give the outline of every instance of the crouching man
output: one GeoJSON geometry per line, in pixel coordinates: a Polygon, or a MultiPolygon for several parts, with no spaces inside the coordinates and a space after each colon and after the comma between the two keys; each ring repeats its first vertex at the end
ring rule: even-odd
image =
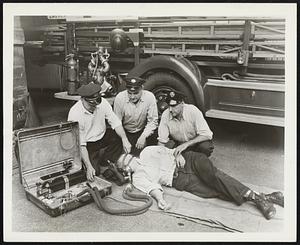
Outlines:
{"type": "Polygon", "coordinates": [[[238,206],[245,202],[249,201],[253,202],[262,213],[266,219],[270,219],[275,216],[276,210],[273,203],[282,206],[284,205],[284,198],[282,192],[274,192],[270,194],[257,193],[230,176],[215,167],[210,160],[204,153],[189,151],[183,153],[175,158],[174,153],[175,149],[170,149],[163,146],[147,146],[141,153],[139,159],[129,154],[122,154],[117,163],[118,167],[133,172],[132,178],[133,184],[136,188],[152,196],[157,202],[158,207],[163,210],[168,208],[169,206],[164,199],[162,185],[171,186],[181,191],[186,191],[204,198],[218,198],[236,203],[238,206]]]}
{"type": "Polygon", "coordinates": [[[68,114],[68,121],[77,121],[79,124],[79,128],[81,151],[82,159],[87,171],[87,179],[92,181],[95,175],[99,175],[101,171],[100,166],[107,166],[108,161],[115,162],[123,152],[131,152],[131,145],[127,138],[121,122],[114,113],[111,106],[107,100],[101,97],[100,93],[101,87],[99,84],[90,83],[82,86],[78,90],[78,94],[82,97],[79,101],[73,105],[68,114]],[[111,127],[107,129],[106,120],[111,127]],[[101,150],[105,152],[101,156],[101,150]]]}
{"type": "Polygon", "coordinates": [[[189,104],[184,103],[185,95],[178,91],[173,90],[168,93],[167,92],[166,101],[169,107],[163,112],[158,129],[158,145],[166,145],[170,139],[175,142],[175,147],[174,155],[176,156],[180,154],[185,151],[194,151],[203,153],[209,157],[212,153],[214,148],[212,140],[213,134],[204,118],[202,113],[196,106],[189,104]]]}
{"type": "Polygon", "coordinates": [[[130,153],[136,156],[138,156],[142,149],[147,145],[157,145],[157,136],[158,116],[158,112],[157,108],[156,99],[153,93],[144,89],[144,83],[147,81],[138,77],[125,77],[126,86],[126,90],[119,93],[116,97],[114,101],[114,111],[121,121],[125,131],[127,137],[132,146],[130,153]]]}

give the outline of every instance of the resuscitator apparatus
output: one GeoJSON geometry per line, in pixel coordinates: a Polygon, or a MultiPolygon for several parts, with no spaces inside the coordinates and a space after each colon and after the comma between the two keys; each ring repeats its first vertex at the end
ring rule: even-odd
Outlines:
{"type": "Polygon", "coordinates": [[[91,60],[88,65],[88,69],[91,75],[92,81],[93,82],[97,84],[101,85],[101,92],[100,90],[101,95],[105,97],[105,94],[109,92],[113,89],[112,85],[108,82],[108,73],[110,70],[110,66],[108,60],[110,56],[110,55],[105,48],[105,52],[103,47],[99,47],[99,48],[96,52],[92,53],[91,54],[91,60]]]}
{"type": "MultiPolygon", "coordinates": [[[[84,165],[82,165],[79,138],[79,126],[78,122],[64,122],[57,124],[44,126],[33,128],[18,130],[15,147],[17,160],[18,160],[20,181],[24,189],[27,199],[41,209],[50,216],[55,217],[63,215],[71,211],[93,202],[103,212],[113,215],[120,215],[124,216],[141,214],[147,211],[151,206],[153,202],[152,198],[146,194],[136,193],[131,184],[125,188],[122,195],[124,199],[132,201],[143,202],[143,204],[135,207],[129,207],[111,208],[106,200],[113,190],[112,183],[103,179],[97,175],[92,182],[87,180],[84,165]]],[[[128,182],[128,175],[118,172],[114,163],[110,162],[110,167],[118,180],[118,185],[122,185],[128,182]]]]}
{"type": "Polygon", "coordinates": [[[78,76],[79,64],[79,59],[75,60],[75,56],[72,52],[71,54],[67,55],[65,59],[67,68],[67,82],[68,80],[67,91],[68,95],[76,95],[77,93],[78,80],[79,80],[78,76]]]}

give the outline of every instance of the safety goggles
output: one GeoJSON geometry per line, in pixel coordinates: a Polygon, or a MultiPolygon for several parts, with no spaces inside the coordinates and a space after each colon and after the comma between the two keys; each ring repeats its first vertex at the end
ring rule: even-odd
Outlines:
{"type": "Polygon", "coordinates": [[[87,97],[84,98],[84,100],[90,104],[95,104],[99,105],[101,103],[102,99],[100,95],[99,96],[91,98],[87,97]]]}

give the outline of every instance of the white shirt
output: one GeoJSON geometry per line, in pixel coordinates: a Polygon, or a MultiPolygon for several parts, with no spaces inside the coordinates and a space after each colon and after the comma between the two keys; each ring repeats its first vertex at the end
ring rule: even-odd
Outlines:
{"type": "Polygon", "coordinates": [[[163,146],[149,146],[144,148],[140,154],[140,158],[136,161],[130,164],[131,169],[134,171],[132,179],[135,187],[148,194],[155,189],[159,189],[163,191],[162,185],[168,186],[172,186],[173,175],[175,170],[176,164],[174,154],[173,156],[174,149],[169,149],[163,146]]]}
{"type": "Polygon", "coordinates": [[[114,101],[114,111],[118,117],[122,120],[122,124],[126,131],[130,133],[134,133],[143,130],[143,134],[146,138],[151,135],[158,126],[158,114],[156,100],[155,96],[149,91],[143,89],[140,100],[135,104],[130,102],[129,99],[127,90],[126,90],[119,93],[116,97],[114,101]]]}
{"type": "Polygon", "coordinates": [[[195,138],[196,136],[201,135],[206,136],[211,140],[213,134],[203,116],[202,112],[195,106],[191,104],[183,104],[183,114],[181,119],[173,118],[168,108],[163,112],[160,123],[158,129],[158,138],[159,142],[163,143],[167,143],[169,140],[170,135],[172,139],[181,143],[186,142],[195,138]]]}
{"type": "Polygon", "coordinates": [[[113,129],[121,125],[121,121],[118,118],[114,113],[111,106],[105,98],[102,98],[101,104],[97,105],[95,111],[91,113],[85,109],[80,99],[75,105],[73,105],[69,112],[68,117],[68,121],[76,121],[79,123],[80,141],[80,145],[85,146],[87,142],[94,142],[101,139],[104,135],[106,131],[106,119],[113,129]]]}

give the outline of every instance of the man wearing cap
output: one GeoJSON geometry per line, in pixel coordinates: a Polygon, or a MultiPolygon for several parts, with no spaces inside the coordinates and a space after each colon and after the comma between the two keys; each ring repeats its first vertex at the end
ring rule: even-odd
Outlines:
{"type": "Polygon", "coordinates": [[[175,156],[180,154],[186,150],[201,152],[205,154],[209,157],[213,151],[212,135],[213,134],[203,116],[201,111],[195,106],[191,104],[184,104],[184,94],[178,91],[173,90],[173,91],[168,92],[166,101],[170,107],[164,111],[162,115],[158,130],[158,140],[160,145],[164,145],[171,139],[175,142],[176,148],[174,152],[175,156]]]}
{"type": "Polygon", "coordinates": [[[126,90],[119,93],[116,97],[114,103],[114,111],[118,117],[122,120],[122,123],[129,141],[133,147],[131,153],[137,156],[142,149],[147,145],[157,144],[158,111],[157,110],[156,98],[151,92],[143,89],[144,79],[136,77],[125,77],[126,86],[126,90]]]}
{"type": "Polygon", "coordinates": [[[82,159],[85,165],[87,172],[87,179],[93,180],[95,175],[100,175],[100,165],[105,165],[109,161],[115,162],[124,151],[128,153],[131,151],[131,145],[128,140],[120,120],[114,113],[111,106],[106,99],[102,98],[99,93],[102,87],[99,84],[90,83],[82,86],[78,89],[78,94],[82,97],[70,110],[68,116],[68,121],[77,121],[79,124],[80,142],[82,159]],[[104,154],[100,158],[100,150],[105,148],[104,154]],[[106,124],[106,120],[110,125],[112,129],[107,129],[106,124]]]}

